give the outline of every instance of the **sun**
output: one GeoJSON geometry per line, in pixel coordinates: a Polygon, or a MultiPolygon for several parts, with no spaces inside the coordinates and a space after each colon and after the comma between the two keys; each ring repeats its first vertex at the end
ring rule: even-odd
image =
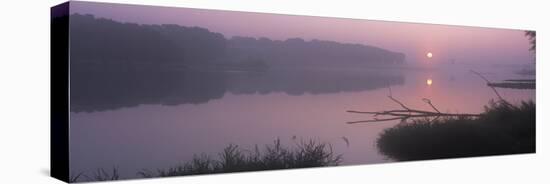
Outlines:
{"type": "Polygon", "coordinates": [[[430,86],[431,86],[433,82],[432,79],[427,79],[426,82],[427,85],[430,86]]]}
{"type": "Polygon", "coordinates": [[[434,55],[430,52],[429,52],[425,55],[429,58],[432,58],[433,56],[434,55]]]}

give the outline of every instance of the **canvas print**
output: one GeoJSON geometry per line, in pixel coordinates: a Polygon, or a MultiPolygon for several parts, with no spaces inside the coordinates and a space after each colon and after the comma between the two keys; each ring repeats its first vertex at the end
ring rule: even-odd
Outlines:
{"type": "MultiPolygon", "coordinates": [[[[67,118],[67,128],[52,120],[52,136],[67,134],[66,140],[52,138],[65,144],[52,142],[52,156],[66,164],[66,182],[82,182],[254,171],[383,163],[420,160],[528,153],[535,153],[535,65],[536,31],[381,21],[212,10],[72,1],[61,6],[65,12],[52,8],[52,47],[66,43],[66,50],[53,56],[67,54],[67,65],[52,58],[52,75],[67,75],[66,87],[51,87],[63,91],[52,95],[67,93],[66,112],[60,115],[67,118]]],[[[64,101],[52,100],[53,105],[64,101]]]]}

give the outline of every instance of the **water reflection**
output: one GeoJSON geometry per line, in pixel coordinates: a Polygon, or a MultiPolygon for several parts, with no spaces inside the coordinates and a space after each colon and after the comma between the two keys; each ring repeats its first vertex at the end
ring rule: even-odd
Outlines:
{"type": "Polygon", "coordinates": [[[228,93],[237,94],[267,94],[281,92],[289,95],[322,94],[344,92],[354,92],[377,89],[392,85],[404,85],[404,77],[398,72],[389,72],[367,71],[355,72],[347,70],[332,71],[328,70],[277,70],[266,72],[234,72],[156,69],[132,68],[125,66],[111,66],[98,68],[82,65],[73,65],[71,69],[71,112],[87,112],[113,110],[125,107],[133,107],[143,104],[177,105],[182,104],[200,104],[221,98],[228,93]]]}
{"type": "MultiPolygon", "coordinates": [[[[136,171],[146,168],[151,170],[170,167],[179,162],[191,160],[194,154],[207,153],[215,157],[222,148],[232,143],[253,151],[255,145],[263,145],[281,137],[282,145],[293,145],[297,140],[313,138],[331,143],[336,153],[345,155],[342,165],[371,164],[391,161],[377,151],[376,142],[381,132],[398,124],[400,122],[370,123],[349,126],[343,122],[362,120],[365,116],[346,113],[345,110],[377,111],[401,108],[388,98],[389,90],[385,88],[387,83],[395,85],[391,89],[393,96],[410,108],[432,110],[421,98],[428,98],[441,112],[462,113],[478,113],[483,111],[484,107],[495,95],[485,82],[466,70],[452,70],[395,72],[387,71],[372,72],[328,71],[294,71],[257,73],[215,72],[178,72],[128,71],[126,76],[112,70],[97,74],[78,76],[81,83],[77,83],[80,96],[73,99],[73,104],[79,104],[79,110],[102,111],[91,113],[71,113],[71,168],[76,172],[94,172],[96,168],[111,168],[114,164],[121,170],[121,176],[135,177],[136,171]],[[441,82],[428,87],[425,81],[447,81],[452,75],[456,78],[455,82],[441,82]],[[106,87],[97,89],[101,81],[106,87]],[[88,94],[87,88],[95,93],[88,94]],[[126,105],[133,108],[120,108],[126,105]]],[[[535,97],[534,90],[499,89],[503,96],[512,103],[535,97]]],[[[494,71],[495,75],[488,76],[493,80],[498,80],[514,78],[513,73],[494,71]]]]}

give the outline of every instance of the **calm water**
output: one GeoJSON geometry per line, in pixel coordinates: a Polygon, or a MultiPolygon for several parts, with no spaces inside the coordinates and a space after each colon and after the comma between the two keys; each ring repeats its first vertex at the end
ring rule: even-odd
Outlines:
{"type": "MultiPolygon", "coordinates": [[[[230,143],[253,149],[255,145],[271,144],[277,137],[286,145],[293,145],[294,141],[313,139],[332,144],[335,153],[343,155],[343,165],[364,164],[391,162],[377,152],[375,145],[377,137],[385,129],[394,126],[399,122],[385,122],[348,125],[344,122],[370,119],[365,115],[345,113],[346,110],[376,111],[400,108],[387,98],[389,85],[394,97],[413,108],[431,110],[421,99],[429,98],[440,111],[470,113],[480,113],[489,100],[496,97],[483,80],[469,72],[467,67],[453,67],[417,70],[362,70],[328,71],[324,70],[308,71],[292,71],[262,74],[232,72],[221,75],[216,74],[175,76],[167,73],[164,77],[175,80],[166,80],[161,77],[144,79],[116,79],[93,74],[94,79],[74,75],[72,81],[78,79],[87,85],[72,84],[72,93],[81,95],[71,97],[70,152],[72,172],[89,172],[95,169],[117,167],[123,177],[136,177],[135,173],[141,169],[167,168],[190,160],[194,154],[206,153],[214,156],[230,143]],[[350,141],[349,148],[343,140],[344,135],[350,141]]],[[[517,68],[488,67],[477,70],[493,81],[530,78],[513,74],[517,68]]],[[[535,90],[498,89],[502,96],[512,102],[535,98],[535,90]]]]}

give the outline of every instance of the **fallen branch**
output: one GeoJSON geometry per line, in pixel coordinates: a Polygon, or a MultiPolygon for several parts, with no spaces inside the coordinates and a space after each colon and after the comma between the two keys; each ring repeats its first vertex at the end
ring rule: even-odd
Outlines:
{"type": "Polygon", "coordinates": [[[346,122],[349,124],[361,123],[376,122],[390,121],[395,120],[401,120],[404,118],[400,117],[396,117],[396,118],[379,119],[365,120],[360,121],[346,122]]]}
{"type": "Polygon", "coordinates": [[[430,105],[433,109],[439,113],[441,112],[430,102],[432,101],[426,98],[421,99],[426,103],[430,105]]]}
{"type": "MultiPolygon", "coordinates": [[[[389,95],[388,98],[402,107],[404,109],[400,110],[376,111],[377,112],[359,111],[349,110],[345,112],[351,113],[368,114],[373,115],[373,119],[367,120],[347,122],[349,124],[361,123],[372,122],[380,122],[397,120],[401,120],[402,123],[411,118],[430,118],[437,119],[441,117],[479,117],[481,114],[455,113],[443,113],[436,108],[432,103],[430,99],[425,98],[421,99],[430,106],[434,111],[419,110],[410,108],[392,96],[391,88],[388,87],[389,91],[389,95]],[[380,116],[386,116],[383,118],[377,118],[380,116]]],[[[503,98],[489,80],[481,74],[473,70],[469,70],[478,76],[482,79],[487,82],[487,86],[491,88],[498,98],[499,102],[510,107],[515,107],[503,98]]]]}
{"type": "Polygon", "coordinates": [[[432,118],[447,117],[478,117],[481,115],[479,114],[455,113],[442,113],[432,104],[430,100],[426,98],[422,99],[425,102],[430,106],[431,106],[434,111],[430,111],[422,110],[412,109],[408,107],[398,100],[394,98],[390,95],[388,98],[401,106],[404,110],[398,110],[378,111],[374,112],[349,110],[345,112],[351,113],[370,114],[375,118],[369,120],[355,121],[346,123],[351,124],[359,123],[376,122],[380,122],[397,120],[401,120],[402,123],[409,119],[414,118],[429,118],[434,117],[432,118]],[[378,116],[386,116],[383,118],[379,119],[378,116]]]}

